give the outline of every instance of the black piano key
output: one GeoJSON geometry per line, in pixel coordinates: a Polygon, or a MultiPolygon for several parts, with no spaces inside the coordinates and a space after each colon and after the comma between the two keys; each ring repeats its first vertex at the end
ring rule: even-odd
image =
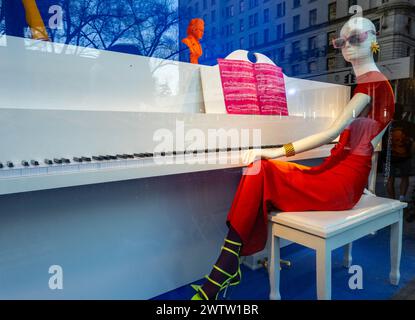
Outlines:
{"type": "Polygon", "coordinates": [[[3,165],[0,161],[0,169],[4,168],[3,167],[3,165]]]}
{"type": "Polygon", "coordinates": [[[62,164],[62,159],[54,158],[53,161],[54,163],[58,164],[62,164]]]}
{"type": "Polygon", "coordinates": [[[83,162],[82,158],[77,157],[73,157],[73,161],[79,163],[83,162]]]}
{"type": "Polygon", "coordinates": [[[98,156],[93,156],[92,159],[96,161],[101,161],[104,159],[102,157],[98,156]]]}
{"type": "MultiPolygon", "coordinates": [[[[135,153],[134,156],[140,158],[144,158],[153,157],[153,153],[135,153]]],[[[159,156],[162,153],[158,153],[159,156]]]]}
{"type": "Polygon", "coordinates": [[[46,159],[44,160],[45,164],[52,165],[53,163],[53,161],[49,159],[46,159]]]}
{"type": "Polygon", "coordinates": [[[104,155],[100,155],[99,157],[103,160],[110,160],[110,158],[108,156],[104,155]]]}
{"type": "Polygon", "coordinates": [[[29,165],[28,161],[24,160],[21,161],[22,166],[27,167],[29,167],[29,165]]]}
{"type": "Polygon", "coordinates": [[[31,160],[30,163],[32,166],[39,166],[39,162],[35,160],[31,160]]]}
{"type": "Polygon", "coordinates": [[[6,165],[7,165],[8,168],[13,168],[14,166],[13,162],[9,161],[8,161],[6,165]]]}
{"type": "Polygon", "coordinates": [[[61,159],[63,163],[68,164],[70,163],[70,160],[66,158],[63,158],[61,159]]]}
{"type": "Polygon", "coordinates": [[[116,154],[117,158],[122,159],[126,159],[125,155],[117,154],[117,156],[116,154]]]}
{"type": "Polygon", "coordinates": [[[82,157],[82,159],[81,157],[82,161],[89,162],[91,162],[91,158],[89,157],[82,157]]]}
{"type": "Polygon", "coordinates": [[[134,155],[128,154],[123,155],[125,156],[129,159],[133,159],[134,157],[134,155]]]}
{"type": "Polygon", "coordinates": [[[116,156],[110,155],[105,156],[110,160],[115,160],[118,158],[116,156]]]}

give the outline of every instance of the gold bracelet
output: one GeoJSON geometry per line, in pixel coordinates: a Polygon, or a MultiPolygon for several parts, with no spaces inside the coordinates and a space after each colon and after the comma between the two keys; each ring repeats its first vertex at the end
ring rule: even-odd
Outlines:
{"type": "Polygon", "coordinates": [[[288,143],[290,144],[286,144],[283,146],[285,150],[286,156],[286,157],[290,157],[295,155],[296,153],[294,147],[292,143],[288,143]]]}

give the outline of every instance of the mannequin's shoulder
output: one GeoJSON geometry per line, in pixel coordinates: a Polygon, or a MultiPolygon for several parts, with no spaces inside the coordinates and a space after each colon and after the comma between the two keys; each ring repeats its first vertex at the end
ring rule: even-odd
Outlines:
{"type": "Polygon", "coordinates": [[[391,86],[389,80],[380,72],[372,71],[359,78],[356,88],[354,89],[354,93],[363,93],[367,94],[371,96],[375,94],[377,95],[381,93],[385,94],[391,90],[391,86]]]}
{"type": "Polygon", "coordinates": [[[388,83],[389,83],[389,81],[384,74],[378,71],[371,71],[357,78],[357,85],[359,86],[376,85],[384,85],[388,83]]]}
{"type": "Polygon", "coordinates": [[[381,82],[388,81],[388,80],[384,74],[382,72],[378,71],[374,71],[369,73],[369,79],[373,82],[381,82]]]}

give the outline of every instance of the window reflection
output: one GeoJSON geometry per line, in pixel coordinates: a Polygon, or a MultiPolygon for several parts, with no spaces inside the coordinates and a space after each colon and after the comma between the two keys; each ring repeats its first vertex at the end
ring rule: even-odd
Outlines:
{"type": "Polygon", "coordinates": [[[177,0],[142,0],[138,1],[120,0],[24,0],[26,1],[2,0],[0,11],[0,35],[5,34],[12,36],[36,39],[48,39],[52,42],[67,45],[73,45],[87,48],[108,50],[166,59],[177,59],[179,51],[177,37],[179,16],[177,0]],[[42,22],[46,28],[45,32],[41,30],[42,22]]]}

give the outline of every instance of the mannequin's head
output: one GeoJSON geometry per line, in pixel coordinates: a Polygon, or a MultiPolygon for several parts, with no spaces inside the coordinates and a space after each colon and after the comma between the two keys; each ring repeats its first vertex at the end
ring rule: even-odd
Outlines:
{"type": "Polygon", "coordinates": [[[340,34],[340,38],[334,40],[335,47],[342,49],[342,53],[346,61],[350,62],[354,65],[364,61],[373,61],[373,54],[371,48],[372,43],[376,40],[376,29],[373,23],[369,19],[361,17],[352,17],[342,28],[340,34]]]}
{"type": "Polygon", "coordinates": [[[199,40],[202,39],[204,32],[204,22],[202,19],[196,18],[194,19],[192,19],[189,24],[187,30],[187,34],[188,36],[192,36],[197,39],[199,40]]]}

